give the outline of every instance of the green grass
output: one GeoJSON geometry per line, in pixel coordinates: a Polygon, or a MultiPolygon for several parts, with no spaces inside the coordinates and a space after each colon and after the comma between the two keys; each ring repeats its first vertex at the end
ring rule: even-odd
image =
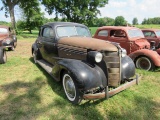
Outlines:
{"type": "Polygon", "coordinates": [[[135,26],[141,29],[148,28],[160,29],[160,25],[157,25],[151,24],[149,25],[137,25],[135,26]]]}
{"type": "Polygon", "coordinates": [[[52,120],[115,120],[152,120],[156,120],[160,119],[160,75],[160,69],[155,72],[150,72],[139,70],[136,72],[143,75],[139,85],[135,85],[128,89],[114,96],[107,100],[103,99],[102,100],[90,101],[85,100],[79,105],[74,105],[69,102],[66,97],[63,90],[61,83],[55,82],[53,78],[46,73],[39,65],[35,65],[32,58],[31,53],[31,46],[35,39],[36,38],[25,38],[21,39],[18,39],[18,44],[17,48],[13,51],[7,52],[8,60],[6,64],[1,64],[0,67],[0,115],[0,119],[3,120],[13,119],[17,120],[22,119],[52,120]]]}

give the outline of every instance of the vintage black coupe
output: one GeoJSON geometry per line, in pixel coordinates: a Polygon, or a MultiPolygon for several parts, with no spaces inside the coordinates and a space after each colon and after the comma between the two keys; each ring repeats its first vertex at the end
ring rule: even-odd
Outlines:
{"type": "Polygon", "coordinates": [[[138,77],[135,73],[135,67],[133,62],[126,54],[125,49],[121,48],[118,44],[92,38],[89,29],[84,25],[76,23],[66,22],[55,22],[51,23],[48,23],[42,26],[41,26],[38,37],[35,42],[32,46],[32,53],[35,63],[37,63],[43,68],[57,81],[62,81],[63,88],[66,95],[69,101],[75,104],[79,104],[82,99],[87,99],[91,100],[93,99],[108,98],[113,95],[129,87],[134,84],[138,83],[138,77]]]}

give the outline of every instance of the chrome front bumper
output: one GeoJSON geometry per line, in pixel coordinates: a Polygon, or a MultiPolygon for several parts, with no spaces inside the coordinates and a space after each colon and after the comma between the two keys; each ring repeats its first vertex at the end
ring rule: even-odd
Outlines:
{"type": "Polygon", "coordinates": [[[133,80],[129,81],[131,82],[126,82],[126,83],[114,89],[109,91],[108,86],[106,88],[105,92],[93,94],[84,94],[83,97],[85,99],[91,100],[105,98],[107,99],[112,96],[130,87],[133,85],[137,84],[138,86],[139,81],[141,76],[136,75],[135,79],[134,77],[133,80]]]}

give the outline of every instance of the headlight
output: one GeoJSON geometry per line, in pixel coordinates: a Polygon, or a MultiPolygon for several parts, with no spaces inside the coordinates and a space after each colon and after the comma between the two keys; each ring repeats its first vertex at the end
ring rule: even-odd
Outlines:
{"type": "Polygon", "coordinates": [[[93,62],[91,63],[96,62],[98,63],[102,61],[103,55],[99,52],[95,51],[91,51],[89,52],[88,53],[88,58],[89,62],[93,62]]]}
{"type": "Polygon", "coordinates": [[[95,61],[98,63],[102,61],[102,57],[103,57],[101,53],[97,52],[95,56],[95,61]]]}
{"type": "Polygon", "coordinates": [[[7,39],[6,42],[8,44],[10,44],[11,41],[9,40],[11,39],[7,39]]]}
{"type": "Polygon", "coordinates": [[[122,50],[121,54],[123,58],[124,57],[127,55],[127,51],[123,48],[120,50],[122,50]]]}

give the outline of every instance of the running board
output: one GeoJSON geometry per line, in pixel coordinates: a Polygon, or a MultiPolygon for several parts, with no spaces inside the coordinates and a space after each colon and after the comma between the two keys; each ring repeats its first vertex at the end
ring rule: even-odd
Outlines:
{"type": "Polygon", "coordinates": [[[44,60],[42,58],[41,60],[37,60],[37,62],[44,70],[45,68],[45,71],[49,73],[51,75],[52,70],[53,66],[44,60]]]}

